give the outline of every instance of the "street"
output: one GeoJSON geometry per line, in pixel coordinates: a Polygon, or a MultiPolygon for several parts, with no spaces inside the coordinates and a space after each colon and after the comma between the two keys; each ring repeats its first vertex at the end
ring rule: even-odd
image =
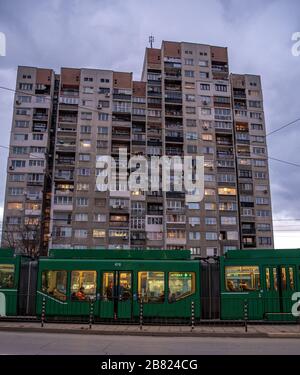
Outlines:
{"type": "Polygon", "coordinates": [[[73,354],[110,355],[140,354],[149,355],[177,355],[181,354],[194,355],[227,354],[296,354],[300,355],[300,350],[299,339],[275,338],[237,338],[183,337],[119,336],[75,334],[53,333],[7,332],[0,332],[0,354],[47,355],[73,354]]]}

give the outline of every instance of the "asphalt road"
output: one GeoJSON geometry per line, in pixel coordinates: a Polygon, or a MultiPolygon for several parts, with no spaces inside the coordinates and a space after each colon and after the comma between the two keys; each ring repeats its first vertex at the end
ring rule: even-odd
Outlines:
{"type": "Polygon", "coordinates": [[[226,354],[300,354],[300,339],[248,338],[223,338],[195,337],[191,338],[185,337],[156,337],[91,335],[42,333],[14,332],[0,332],[0,354],[33,354],[37,355],[46,354],[90,354],[99,355],[152,354],[156,355],[161,354],[170,355],[185,354],[195,355],[226,354]]]}

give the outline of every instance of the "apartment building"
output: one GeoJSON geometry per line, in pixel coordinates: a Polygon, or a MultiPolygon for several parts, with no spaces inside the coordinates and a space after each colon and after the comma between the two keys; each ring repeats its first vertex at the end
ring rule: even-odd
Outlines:
{"type": "Polygon", "coordinates": [[[47,248],[109,248],[190,249],[194,255],[208,256],[221,254],[234,248],[273,248],[272,220],[262,92],[259,76],[229,74],[227,48],[192,43],[163,41],[160,49],[146,48],[141,81],[133,80],[132,73],[116,72],[107,70],[62,68],[59,76],[50,70],[24,67],[19,67],[8,166],[8,177],[5,202],[4,224],[8,230],[3,232],[3,245],[8,243],[5,233],[17,230],[24,223],[41,223],[42,232],[40,245],[44,253],[47,248]],[[127,165],[119,155],[119,149],[126,149],[125,159],[144,155],[147,159],[153,156],[204,156],[204,199],[200,202],[191,202],[184,191],[156,191],[128,190],[125,185],[129,173],[136,168],[127,165]],[[105,154],[114,157],[119,175],[116,191],[103,191],[96,182],[103,173],[102,158],[105,154]],[[47,87],[47,93],[39,91],[40,85],[47,87]],[[35,197],[40,200],[30,200],[28,194],[35,197]]]}

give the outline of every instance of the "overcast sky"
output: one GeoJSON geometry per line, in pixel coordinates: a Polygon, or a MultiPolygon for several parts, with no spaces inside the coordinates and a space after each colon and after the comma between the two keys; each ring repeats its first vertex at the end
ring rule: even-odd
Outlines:
{"type": "MultiPolygon", "coordinates": [[[[0,86],[15,88],[16,70],[18,65],[54,68],[58,73],[61,66],[93,68],[132,71],[135,79],[140,79],[144,53],[151,32],[155,37],[155,47],[160,47],[162,40],[182,41],[225,46],[229,49],[230,72],[237,73],[259,74],[262,78],[267,133],[300,116],[300,58],[292,55],[291,48],[294,43],[291,39],[293,33],[300,30],[300,2],[296,0],[222,0],[150,0],[69,0],[25,0],[0,0],[0,32],[5,32],[7,44],[6,57],[0,57],[0,86]]],[[[300,168],[270,160],[270,173],[274,219],[300,219],[300,168]]],[[[300,164],[300,122],[268,137],[269,156],[300,164]]],[[[275,221],[275,247],[300,247],[300,220],[298,221],[275,221]]],[[[1,130],[0,145],[8,146],[13,104],[13,95],[0,89],[0,120],[1,130]]],[[[0,210],[3,205],[6,174],[7,150],[0,148],[0,210]]]]}

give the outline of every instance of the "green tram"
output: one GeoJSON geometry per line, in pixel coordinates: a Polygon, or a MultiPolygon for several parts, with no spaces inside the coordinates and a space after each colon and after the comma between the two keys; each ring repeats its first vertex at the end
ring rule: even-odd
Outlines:
{"type": "Polygon", "coordinates": [[[14,251],[9,249],[0,249],[0,316],[5,315],[17,315],[18,303],[18,290],[19,282],[20,266],[21,256],[14,256],[14,251]]]}
{"type": "Polygon", "coordinates": [[[200,318],[200,295],[199,262],[191,260],[189,251],[165,251],[147,250],[143,251],[135,250],[111,250],[107,251],[91,250],[50,250],[49,257],[45,258],[40,258],[37,285],[37,299],[36,303],[38,316],[42,313],[42,301],[46,298],[47,316],[84,316],[90,313],[90,300],[94,301],[94,316],[103,319],[137,319],[140,314],[140,301],[143,300],[143,316],[155,318],[176,318],[190,318],[191,301],[195,301],[195,315],[200,318]]]}
{"type": "Polygon", "coordinates": [[[192,302],[196,320],[242,320],[246,318],[250,321],[295,321],[300,314],[300,250],[230,250],[222,257],[192,259],[189,250],[83,250],[51,249],[48,256],[33,260],[24,256],[14,255],[12,250],[0,249],[0,316],[41,316],[45,307],[46,318],[79,319],[88,319],[92,304],[94,320],[137,321],[140,315],[142,302],[143,318],[150,321],[174,320],[179,321],[191,319],[192,302]]]}
{"type": "Polygon", "coordinates": [[[252,250],[228,251],[225,256],[220,258],[221,282],[220,300],[221,302],[221,319],[241,319],[245,314],[245,306],[249,320],[295,320],[296,318],[292,313],[293,305],[296,312],[297,310],[297,297],[296,292],[300,291],[300,249],[292,250],[252,250]]]}

